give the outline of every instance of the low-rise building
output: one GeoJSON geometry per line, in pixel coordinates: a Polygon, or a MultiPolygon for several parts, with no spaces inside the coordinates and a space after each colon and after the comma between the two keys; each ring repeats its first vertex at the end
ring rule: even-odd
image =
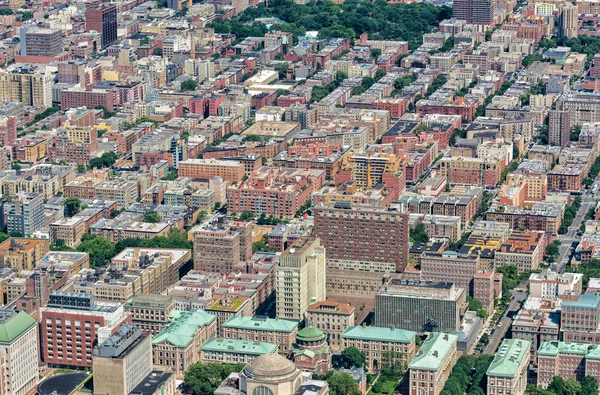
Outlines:
{"type": "Polygon", "coordinates": [[[314,327],[324,332],[327,336],[327,340],[331,348],[335,350],[341,351],[343,344],[341,335],[345,331],[347,327],[354,325],[354,316],[355,312],[354,307],[346,304],[330,300],[312,303],[308,308],[306,317],[307,325],[314,327]]]}
{"type": "Polygon", "coordinates": [[[277,319],[257,317],[232,317],[225,322],[222,326],[222,330],[225,338],[230,339],[245,340],[259,342],[265,342],[279,344],[278,352],[286,357],[289,354],[297,332],[298,332],[298,321],[282,319],[277,319]]]}
{"type": "Polygon", "coordinates": [[[457,355],[457,336],[451,334],[439,333],[431,333],[422,345],[417,353],[408,366],[410,383],[409,395],[420,395],[424,394],[435,395],[439,395],[456,361],[457,355]]]}
{"type": "Polygon", "coordinates": [[[206,341],[200,348],[201,360],[204,363],[222,363],[227,364],[248,363],[260,355],[277,353],[279,345],[271,343],[232,339],[212,338],[206,341]]]}
{"type": "Polygon", "coordinates": [[[504,339],[495,355],[494,359],[488,368],[486,373],[487,377],[487,395],[511,394],[518,395],[524,395],[527,384],[527,369],[529,365],[530,344],[527,340],[513,339],[504,339]]]}
{"type": "Polygon", "coordinates": [[[538,371],[537,380],[537,385],[546,388],[552,381],[554,377],[558,376],[565,380],[574,380],[580,382],[585,376],[591,376],[597,380],[600,379],[600,348],[597,344],[575,343],[568,343],[557,341],[549,341],[541,344],[537,352],[538,371]]]}

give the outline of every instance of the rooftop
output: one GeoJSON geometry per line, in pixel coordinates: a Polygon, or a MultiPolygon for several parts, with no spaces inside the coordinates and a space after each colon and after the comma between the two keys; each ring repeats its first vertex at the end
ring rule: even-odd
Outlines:
{"type": "Polygon", "coordinates": [[[367,340],[383,341],[399,343],[409,343],[415,340],[416,332],[409,331],[400,329],[369,326],[350,326],[343,332],[342,336],[343,338],[367,340]]]}
{"type": "Polygon", "coordinates": [[[275,344],[255,341],[231,339],[215,338],[209,338],[201,347],[201,351],[211,351],[220,352],[237,353],[255,355],[272,354],[277,352],[279,345],[275,344]]]}
{"type": "Polygon", "coordinates": [[[529,352],[531,344],[529,341],[517,339],[504,339],[487,371],[487,376],[514,377],[518,374],[519,368],[523,360],[529,352]]]}
{"type": "Polygon", "coordinates": [[[452,349],[452,347],[456,344],[458,337],[450,334],[436,333],[424,342],[418,352],[408,366],[409,369],[437,371],[440,367],[443,360],[452,349]]]}
{"type": "Polygon", "coordinates": [[[224,328],[236,328],[254,330],[290,333],[296,329],[299,323],[297,321],[291,320],[267,318],[255,317],[241,317],[238,316],[229,318],[223,325],[224,328]]]}
{"type": "Polygon", "coordinates": [[[183,312],[176,310],[171,313],[172,322],[162,331],[153,338],[152,343],[157,344],[167,342],[179,348],[185,348],[192,343],[199,327],[203,327],[212,323],[216,318],[214,315],[206,313],[205,311],[199,309],[191,312],[183,312]]]}

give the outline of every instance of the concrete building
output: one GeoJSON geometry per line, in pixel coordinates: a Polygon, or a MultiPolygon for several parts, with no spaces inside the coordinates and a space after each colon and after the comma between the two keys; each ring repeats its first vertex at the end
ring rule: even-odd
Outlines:
{"type": "Polygon", "coordinates": [[[280,263],[276,270],[276,316],[281,319],[290,319],[300,321],[304,321],[309,305],[326,299],[326,259],[325,250],[318,237],[302,237],[291,247],[280,256],[280,263]]]}
{"type": "Polygon", "coordinates": [[[431,333],[422,345],[413,359],[408,365],[410,385],[409,395],[439,395],[445,383],[449,376],[457,358],[457,336],[443,333],[431,333]]]}
{"type": "Polygon", "coordinates": [[[306,321],[308,325],[316,328],[322,331],[326,334],[328,343],[333,350],[342,351],[343,344],[341,335],[347,327],[354,325],[354,319],[355,309],[350,305],[329,300],[319,302],[312,304],[308,307],[306,321]]]}
{"type": "Polygon", "coordinates": [[[36,387],[39,375],[38,364],[39,347],[38,326],[36,321],[24,311],[18,311],[7,309],[0,309],[0,345],[2,353],[0,374],[2,372],[0,389],[4,388],[3,395],[24,395],[36,387]]]}
{"type": "Polygon", "coordinates": [[[184,177],[208,179],[217,176],[221,177],[230,182],[241,183],[244,176],[244,167],[243,163],[237,161],[227,160],[201,159],[190,159],[179,162],[178,173],[179,177],[184,177]]]}
{"type": "Polygon", "coordinates": [[[171,297],[167,296],[151,294],[140,294],[132,296],[124,305],[124,310],[132,315],[132,324],[141,329],[144,335],[150,335],[154,336],[160,332],[168,325],[170,316],[175,307],[175,302],[171,297]]]}
{"type": "Polygon", "coordinates": [[[527,384],[527,370],[529,363],[530,344],[528,341],[516,339],[504,339],[494,356],[494,359],[488,368],[486,373],[488,382],[487,387],[487,395],[511,394],[518,395],[524,395],[527,384]]]}
{"type": "Polygon", "coordinates": [[[402,272],[408,264],[409,215],[406,210],[355,204],[347,202],[329,202],[315,206],[315,221],[314,234],[322,240],[327,252],[327,291],[333,293],[360,295],[373,295],[381,286],[382,277],[386,273],[402,272]],[[339,229],[344,229],[343,234],[339,229]]]}
{"type": "Polygon", "coordinates": [[[587,295],[580,295],[577,300],[571,300],[563,301],[561,312],[561,329],[563,341],[571,343],[576,342],[583,342],[587,343],[600,344],[600,296],[587,295]]]}
{"type": "Polygon", "coordinates": [[[482,263],[479,255],[475,254],[458,254],[452,251],[446,251],[442,253],[425,252],[421,258],[421,265],[422,279],[428,281],[453,283],[456,287],[465,289],[466,295],[472,295],[474,291],[473,283],[476,274],[489,269],[482,263]]]}
{"type": "Polygon", "coordinates": [[[217,333],[217,324],[215,316],[200,310],[185,312],[176,310],[171,313],[171,323],[162,331],[152,339],[152,361],[154,366],[160,366],[173,369],[176,376],[182,376],[184,371],[188,369],[190,365],[200,360],[200,347],[207,339],[216,337],[217,333]]]}
{"type": "Polygon", "coordinates": [[[93,361],[94,377],[94,393],[99,395],[104,394],[128,394],[152,372],[152,346],[151,337],[142,334],[142,330],[131,324],[124,324],[111,336],[95,349],[93,361]]]}
{"type": "Polygon", "coordinates": [[[582,293],[583,274],[577,273],[558,273],[549,270],[545,270],[540,273],[532,273],[529,279],[529,284],[530,296],[543,299],[553,299],[564,298],[567,293],[572,294],[582,293]]]}
{"type": "Polygon", "coordinates": [[[447,282],[433,282],[404,280],[399,278],[392,278],[375,296],[375,325],[381,327],[392,327],[417,332],[430,332],[435,331],[454,332],[459,330],[466,303],[466,293],[464,289],[447,282]]]}
{"type": "Polygon", "coordinates": [[[43,65],[28,65],[18,64],[9,67],[5,70],[0,71],[0,101],[5,102],[20,102],[27,106],[36,106],[46,108],[52,107],[52,88],[54,77],[52,73],[43,65]]]}
{"type": "Polygon", "coordinates": [[[559,25],[559,33],[561,37],[570,38],[576,38],[578,35],[579,26],[578,19],[579,13],[578,8],[575,4],[570,4],[563,7],[559,25]]]}
{"type": "Polygon", "coordinates": [[[298,321],[283,319],[277,319],[257,317],[232,317],[222,325],[224,337],[228,339],[233,339],[265,342],[270,343],[279,344],[278,352],[284,356],[288,356],[298,330],[298,321]]]}
{"type": "Polygon", "coordinates": [[[177,386],[175,378],[175,374],[169,371],[157,370],[153,370],[149,375],[145,377],[143,381],[138,384],[128,395],[177,395],[177,386]]]}
{"type": "Polygon", "coordinates": [[[397,329],[393,327],[389,328],[370,326],[353,326],[346,329],[342,335],[344,348],[354,346],[366,354],[366,370],[373,372],[377,372],[384,367],[382,364],[382,353],[386,351],[393,351],[401,354],[402,362],[407,363],[414,358],[416,350],[415,342],[416,332],[397,329]]]}
{"type": "Polygon", "coordinates": [[[496,267],[507,265],[513,265],[517,267],[520,272],[532,271],[537,269],[543,261],[546,243],[546,236],[544,232],[538,231],[518,231],[514,230],[510,235],[504,244],[495,252],[494,257],[496,267]]]}

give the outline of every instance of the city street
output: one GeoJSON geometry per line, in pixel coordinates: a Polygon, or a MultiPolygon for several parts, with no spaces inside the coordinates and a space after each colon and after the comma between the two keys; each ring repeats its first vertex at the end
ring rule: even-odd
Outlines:
{"type": "Polygon", "coordinates": [[[506,310],[498,322],[500,325],[493,323],[497,326],[493,330],[488,343],[483,352],[485,354],[494,354],[495,351],[504,337],[510,326],[512,319],[508,317],[509,314],[517,312],[520,308],[522,302],[527,298],[527,293],[522,291],[512,290],[511,292],[513,297],[506,310]]]}

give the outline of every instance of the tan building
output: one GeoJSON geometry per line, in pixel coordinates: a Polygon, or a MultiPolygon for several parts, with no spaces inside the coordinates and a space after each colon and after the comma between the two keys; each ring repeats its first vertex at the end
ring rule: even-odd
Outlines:
{"type": "Polygon", "coordinates": [[[326,262],[325,249],[321,244],[320,239],[315,237],[300,237],[293,246],[287,249],[280,257],[280,263],[276,273],[276,317],[282,319],[291,319],[300,321],[304,320],[309,305],[326,299],[326,262]]]}
{"type": "Polygon", "coordinates": [[[165,329],[152,339],[153,355],[153,366],[171,367],[178,377],[183,376],[183,372],[188,369],[190,365],[200,360],[200,347],[207,339],[216,337],[217,333],[217,326],[216,317],[201,310],[186,312],[176,310],[171,313],[172,321],[165,329]]]}
{"type": "Polygon", "coordinates": [[[141,329],[145,335],[155,335],[160,332],[168,325],[171,312],[175,309],[175,302],[171,297],[162,295],[139,294],[132,297],[124,304],[124,309],[132,315],[132,323],[137,327],[141,329]]]}
{"type": "Polygon", "coordinates": [[[408,366],[409,372],[410,386],[409,395],[439,395],[447,380],[456,361],[457,355],[457,336],[449,334],[439,333],[431,333],[422,345],[413,359],[408,366]]]}
{"type": "Polygon", "coordinates": [[[543,261],[544,254],[546,243],[546,237],[544,232],[540,231],[513,231],[506,241],[495,253],[495,263],[496,267],[507,265],[513,265],[517,267],[520,272],[532,271],[537,269],[543,261]]]}
{"type": "Polygon", "coordinates": [[[82,236],[87,232],[87,224],[85,218],[76,216],[69,218],[65,218],[50,224],[50,243],[55,244],[58,240],[62,240],[66,246],[73,248],[80,244],[82,236]]]}
{"type": "Polygon", "coordinates": [[[204,159],[189,159],[184,161],[179,162],[178,173],[179,177],[185,177],[207,179],[216,176],[218,176],[232,183],[241,183],[244,176],[244,164],[238,161],[226,160],[204,159]]]}
{"type": "Polygon", "coordinates": [[[306,319],[307,325],[314,327],[324,332],[327,336],[327,341],[332,349],[341,351],[343,346],[341,335],[348,327],[354,325],[354,319],[355,313],[354,307],[349,305],[333,301],[323,301],[312,304],[308,307],[306,319]]]}
{"type": "Polygon", "coordinates": [[[46,69],[45,65],[31,65],[15,64],[6,70],[0,71],[0,101],[5,102],[20,102],[27,106],[33,106],[47,108],[52,107],[52,87],[54,78],[52,73],[46,69]]]}
{"type": "Polygon", "coordinates": [[[131,324],[123,324],[116,332],[94,350],[93,366],[94,374],[94,394],[129,394],[152,370],[152,346],[151,337],[143,335],[140,329],[131,324]]]}
{"type": "Polygon", "coordinates": [[[284,356],[288,356],[298,331],[298,321],[267,318],[251,317],[238,317],[229,318],[222,326],[222,331],[226,339],[232,339],[279,344],[278,352],[284,356]]]}
{"type": "Polygon", "coordinates": [[[42,259],[49,250],[49,241],[44,239],[22,238],[10,238],[0,244],[0,261],[11,267],[14,267],[25,270],[34,270],[36,262],[42,259]]]}
{"type": "Polygon", "coordinates": [[[503,394],[520,395],[524,395],[527,384],[527,369],[529,365],[530,357],[530,342],[525,340],[515,339],[504,339],[495,355],[494,359],[488,368],[486,373],[487,377],[487,395],[499,395],[503,394]]]}
{"type": "Polygon", "coordinates": [[[416,352],[415,337],[416,339],[416,332],[402,330],[400,329],[369,326],[353,326],[346,329],[342,335],[344,348],[354,346],[366,354],[366,365],[365,369],[371,372],[378,372],[382,367],[382,353],[386,351],[392,351],[401,354],[402,362],[407,363],[412,360],[416,352]]]}

